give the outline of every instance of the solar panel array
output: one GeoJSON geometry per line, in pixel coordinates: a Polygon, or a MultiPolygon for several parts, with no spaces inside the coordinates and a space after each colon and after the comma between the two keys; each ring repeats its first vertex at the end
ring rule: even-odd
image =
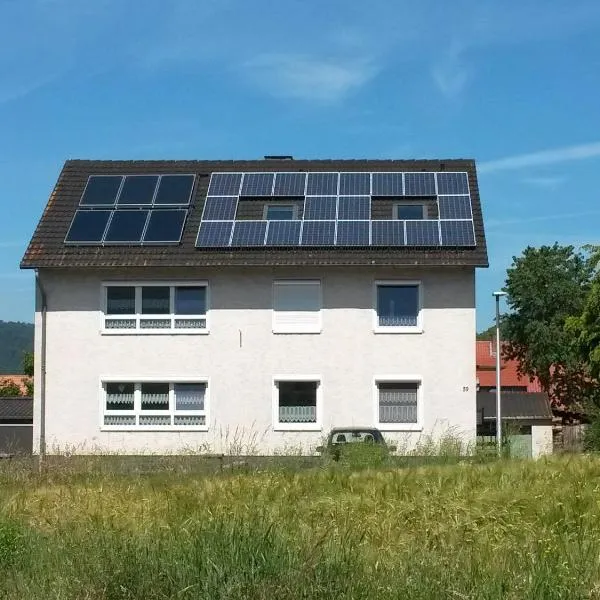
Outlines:
{"type": "Polygon", "coordinates": [[[200,248],[276,246],[302,246],[309,247],[332,246],[380,246],[471,247],[476,246],[470,193],[467,172],[271,172],[267,173],[212,173],[196,244],[200,248]],[[273,220],[236,220],[238,203],[248,199],[262,200],[276,203],[281,200],[304,200],[303,219],[281,221],[273,220]],[[437,218],[415,220],[373,219],[371,213],[373,197],[379,200],[399,198],[403,201],[431,201],[437,204],[437,218]]]}
{"type": "Polygon", "coordinates": [[[93,175],[89,177],[77,210],[73,218],[65,239],[65,244],[88,245],[163,245],[176,244],[180,242],[190,203],[195,176],[186,174],[167,174],[163,175],[93,175]]]}

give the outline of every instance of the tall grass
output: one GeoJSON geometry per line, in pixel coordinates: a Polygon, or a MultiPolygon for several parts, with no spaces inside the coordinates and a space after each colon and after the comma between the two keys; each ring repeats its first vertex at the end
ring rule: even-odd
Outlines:
{"type": "Polygon", "coordinates": [[[0,467],[0,598],[15,599],[228,599],[451,598],[455,599],[600,598],[600,459],[582,456],[557,458],[545,461],[515,461],[406,468],[377,467],[356,469],[348,463],[302,470],[280,469],[246,473],[232,471],[207,475],[160,472],[148,475],[54,471],[41,476],[14,466],[0,467]]]}

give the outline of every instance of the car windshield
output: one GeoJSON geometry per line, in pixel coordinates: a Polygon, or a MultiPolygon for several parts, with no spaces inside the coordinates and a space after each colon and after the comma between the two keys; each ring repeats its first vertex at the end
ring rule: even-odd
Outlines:
{"type": "Polygon", "coordinates": [[[376,433],[368,430],[351,430],[345,431],[341,430],[332,433],[332,437],[331,444],[358,443],[369,443],[380,442],[376,433]]]}

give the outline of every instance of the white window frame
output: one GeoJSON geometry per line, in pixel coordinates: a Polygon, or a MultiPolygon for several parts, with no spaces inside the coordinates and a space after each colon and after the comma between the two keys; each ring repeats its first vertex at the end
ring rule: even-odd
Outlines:
{"type": "Polygon", "coordinates": [[[101,376],[99,382],[99,390],[100,404],[99,411],[100,421],[100,431],[129,431],[133,432],[148,431],[209,431],[210,413],[210,377],[187,377],[183,376],[159,378],[123,375],[118,377],[110,376],[101,376]],[[191,426],[173,425],[104,425],[104,416],[135,416],[137,421],[140,416],[200,416],[205,416],[205,424],[191,426]],[[179,383],[205,383],[204,410],[200,411],[176,411],[175,406],[175,399],[174,386],[179,383]],[[134,411],[110,411],[106,409],[106,391],[105,383],[134,383],[134,411]],[[142,383],[169,383],[169,411],[141,411],[141,387],[142,383]]]}
{"type": "Polygon", "coordinates": [[[292,209],[292,219],[285,219],[288,220],[298,220],[298,207],[296,204],[288,202],[269,202],[264,205],[263,214],[263,220],[276,220],[274,219],[268,219],[268,212],[270,207],[281,208],[285,207],[292,209]]]}
{"type": "Polygon", "coordinates": [[[424,331],[423,306],[423,300],[424,290],[422,281],[418,280],[376,280],[373,285],[373,329],[374,333],[416,334],[422,334],[424,331]],[[378,288],[387,286],[418,286],[418,305],[417,326],[385,326],[379,325],[378,310],[378,288]]]}
{"type": "Polygon", "coordinates": [[[322,322],[323,300],[322,283],[320,279],[274,279],[272,287],[272,332],[275,334],[320,334],[322,331],[322,322]],[[283,325],[277,322],[277,313],[282,311],[277,311],[275,306],[276,290],[276,285],[314,285],[318,283],[318,314],[317,323],[313,325],[306,325],[302,324],[296,325],[283,325]]]}
{"type": "Polygon", "coordinates": [[[423,430],[424,414],[424,389],[423,380],[420,375],[412,374],[384,374],[382,375],[376,375],[373,380],[373,389],[374,421],[376,427],[382,431],[413,432],[418,432],[423,430]],[[379,420],[379,383],[398,383],[400,384],[413,383],[418,385],[417,398],[417,423],[381,423],[379,420]]]}
{"type": "Polygon", "coordinates": [[[322,431],[323,388],[322,377],[319,375],[302,374],[296,375],[285,374],[272,376],[272,419],[274,431],[322,431]],[[317,383],[316,390],[316,421],[313,423],[283,423],[279,421],[279,391],[278,382],[313,382],[317,383]]]}
{"type": "Polygon", "coordinates": [[[403,206],[411,206],[420,205],[422,209],[422,220],[428,220],[428,209],[427,204],[423,203],[415,202],[402,201],[393,203],[393,220],[408,220],[406,219],[400,219],[398,216],[398,207],[403,206]]]}
{"type": "Polygon", "coordinates": [[[106,281],[101,283],[101,316],[100,333],[106,335],[207,335],[210,331],[210,287],[208,281],[174,281],[170,280],[164,281],[106,281]],[[177,287],[205,287],[206,311],[204,315],[178,315],[174,312],[175,304],[175,291],[177,287]],[[107,315],[107,291],[108,287],[135,287],[135,313],[130,315],[107,315]],[[171,313],[154,315],[150,314],[142,314],[142,287],[170,287],[170,305],[172,309],[171,313]],[[141,328],[140,321],[145,319],[170,319],[171,323],[170,328],[141,328]],[[175,328],[175,319],[186,320],[204,319],[206,323],[206,328],[175,328]],[[112,319],[135,320],[136,328],[106,328],[106,321],[112,319]]]}

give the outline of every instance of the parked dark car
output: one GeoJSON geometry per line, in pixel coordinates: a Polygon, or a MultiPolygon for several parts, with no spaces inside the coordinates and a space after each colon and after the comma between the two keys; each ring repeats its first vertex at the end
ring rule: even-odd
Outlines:
{"type": "Polygon", "coordinates": [[[371,446],[383,451],[385,454],[396,451],[396,446],[390,445],[386,443],[380,430],[372,427],[353,427],[339,427],[333,428],[329,434],[326,445],[317,447],[316,450],[319,454],[331,456],[334,460],[338,460],[346,448],[356,448],[355,444],[359,444],[371,446]]]}

